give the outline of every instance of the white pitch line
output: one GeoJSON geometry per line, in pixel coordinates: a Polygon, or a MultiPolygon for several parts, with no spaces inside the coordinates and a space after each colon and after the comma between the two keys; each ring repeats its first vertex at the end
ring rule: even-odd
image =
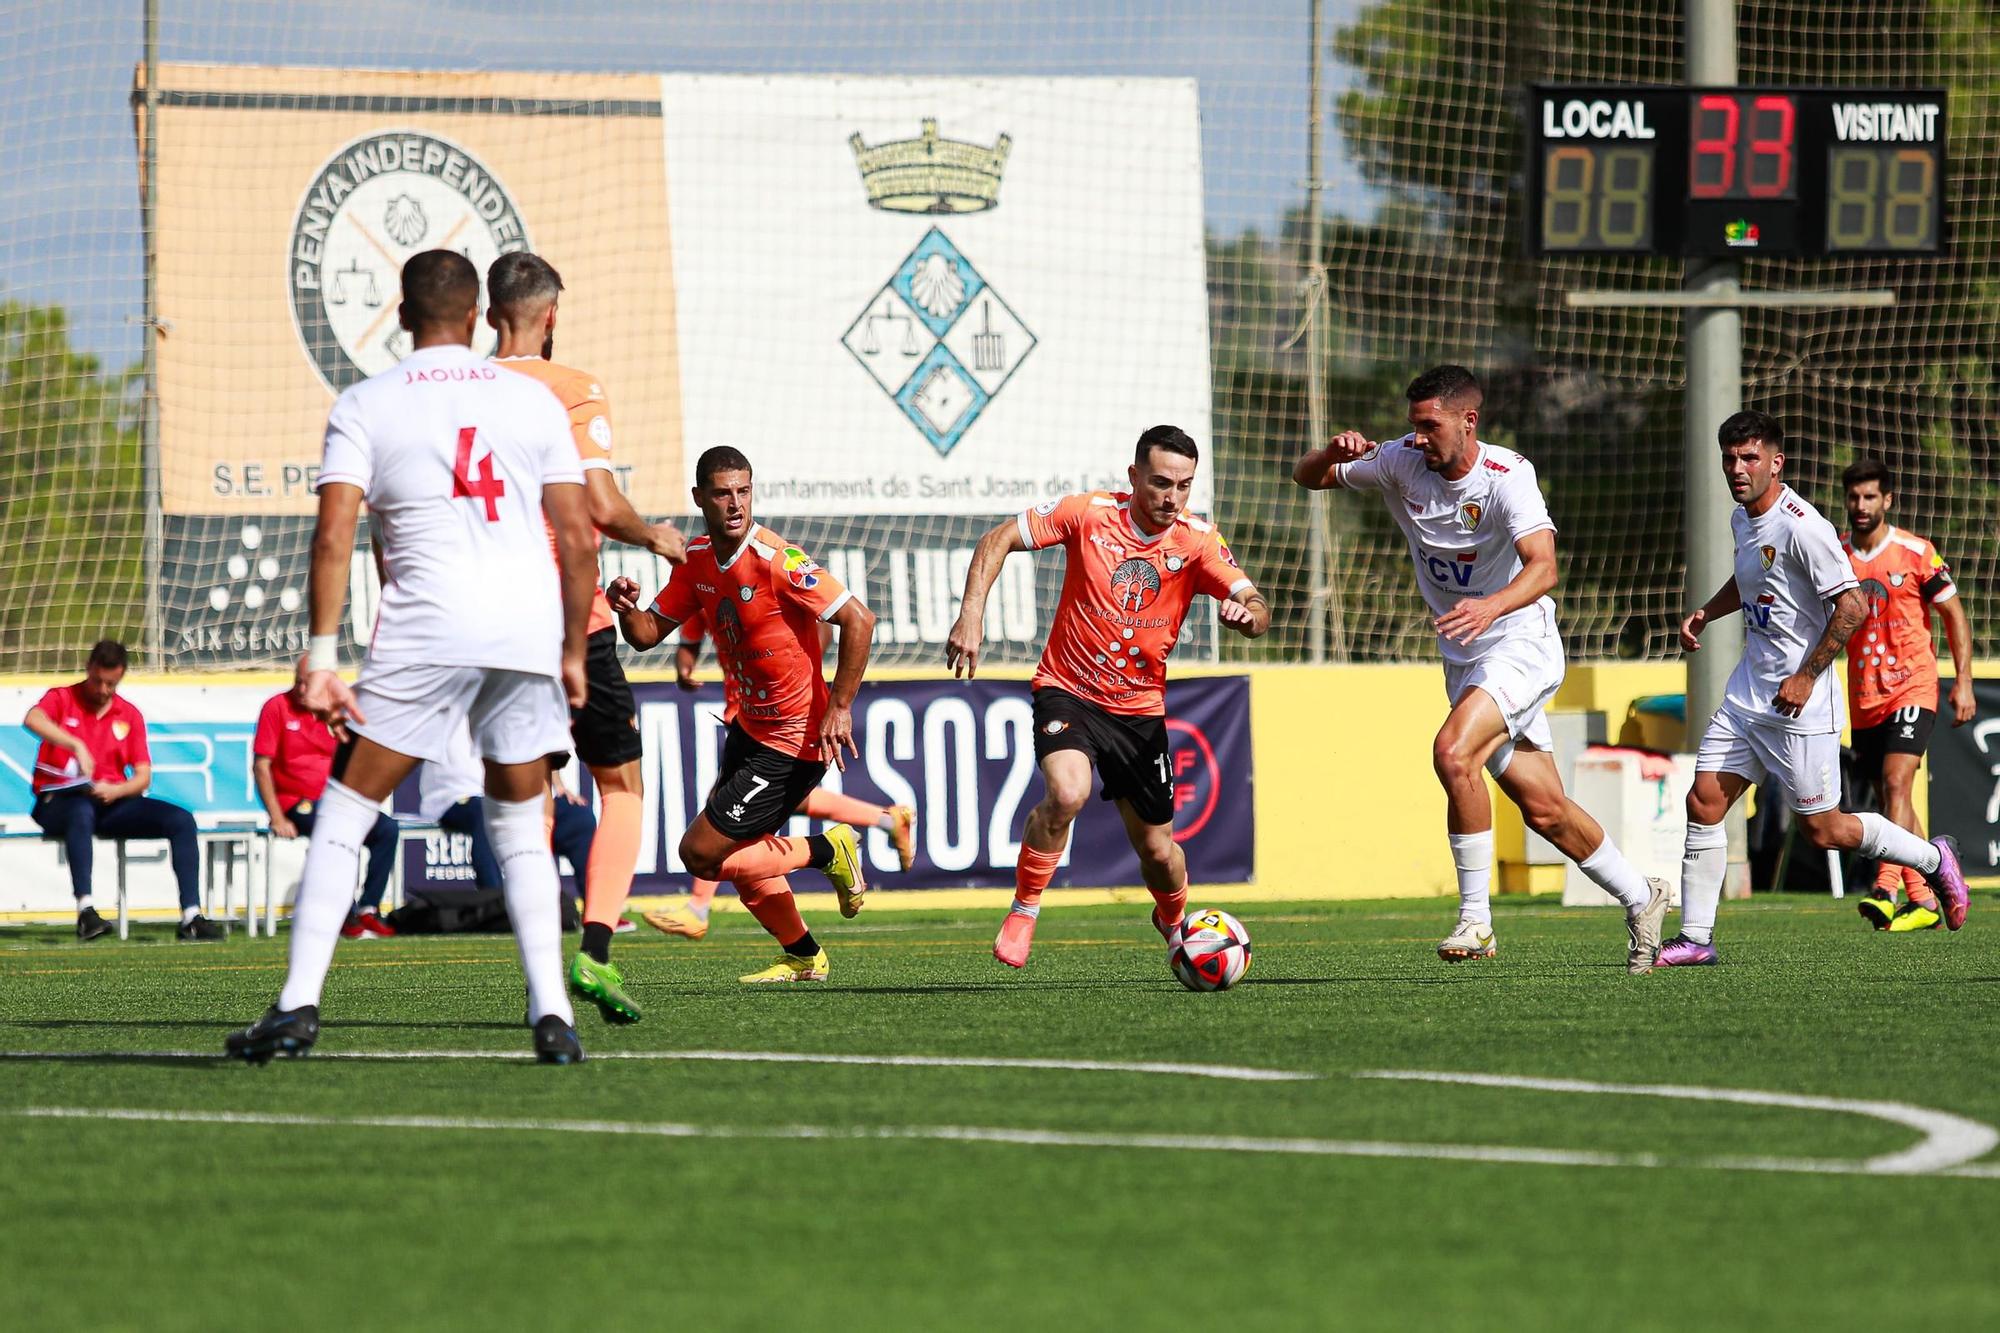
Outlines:
{"type": "MultiPolygon", "coordinates": [[[[813,1064],[893,1067],[1022,1069],[1167,1075],[1247,1082],[1289,1082],[1317,1080],[1323,1076],[1313,1072],[1177,1062],[1127,1062],[1077,1059],[840,1054],[836,1053],[725,1051],[610,1051],[590,1053],[587,1060],[690,1061],[813,1064]]],[[[527,1052],[491,1050],[361,1051],[314,1051],[310,1060],[394,1061],[399,1060],[485,1060],[519,1063],[533,1059],[527,1052]]],[[[0,1060],[220,1060],[221,1051],[169,1051],[61,1052],[0,1051],[0,1060]]]]}
{"type": "MultiPolygon", "coordinates": [[[[1696,1086],[1612,1084],[1575,1080],[1429,1071],[1369,1071],[1354,1075],[1361,1078],[1453,1084],[1567,1093],[1640,1096],[1764,1106],[1863,1115],[1917,1130],[1925,1137],[1910,1149],[1853,1162],[1848,1169],[1874,1175],[1919,1175],[1954,1170],[1985,1156],[2000,1145],[2000,1130],[1965,1117],[1905,1103],[1696,1086]]],[[[1716,1163],[1743,1169],[1768,1170],[1818,1170],[1824,1164],[1814,1159],[1716,1159],[1716,1163]]]]}
{"type": "MultiPolygon", "coordinates": [[[[3,1116],[36,1119],[271,1127],[351,1128],[459,1132],[556,1133],[690,1139],[865,1141],[919,1141],[1004,1144],[1021,1146],[1224,1152],[1266,1155],[1369,1158],[1630,1169],[1686,1168],[1737,1171],[1804,1172],[1839,1175],[1875,1175],[1866,1161],[1801,1159],[1696,1159],[1678,1162],[1652,1155],[1502,1146],[1234,1136],[1111,1133],[949,1125],[826,1126],[822,1125],[737,1126],[682,1123],[418,1116],[333,1117],[313,1114],[80,1107],[28,1107],[0,1112],[3,1116]]],[[[1945,1173],[1957,1177],[2000,1178],[2000,1168],[1964,1167],[1945,1173]]]]}

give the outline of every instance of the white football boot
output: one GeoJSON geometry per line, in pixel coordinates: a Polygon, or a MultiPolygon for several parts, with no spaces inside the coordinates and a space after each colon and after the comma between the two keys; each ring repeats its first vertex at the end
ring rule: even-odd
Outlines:
{"type": "Polygon", "coordinates": [[[1462,914],[1453,932],[1437,945],[1438,957],[1447,962],[1494,958],[1497,953],[1497,944],[1490,923],[1462,914]]]}

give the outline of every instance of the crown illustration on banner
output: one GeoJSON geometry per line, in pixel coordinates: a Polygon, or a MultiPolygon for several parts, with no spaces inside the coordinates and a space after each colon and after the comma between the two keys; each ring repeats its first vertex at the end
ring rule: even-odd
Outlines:
{"type": "Polygon", "coordinates": [[[859,131],[849,139],[872,208],[909,213],[968,213],[995,208],[1002,175],[1011,147],[1011,137],[1001,133],[992,147],[940,137],[935,118],[922,119],[920,137],[866,146],[859,131]]]}

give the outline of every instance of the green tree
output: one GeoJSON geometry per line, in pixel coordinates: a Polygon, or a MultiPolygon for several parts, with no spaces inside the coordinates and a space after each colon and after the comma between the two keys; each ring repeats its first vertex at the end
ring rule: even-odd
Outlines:
{"type": "Polygon", "coordinates": [[[74,668],[92,641],[113,636],[136,644],[143,617],[143,515],[141,450],[132,394],[133,376],[103,372],[96,358],[73,349],[66,314],[61,308],[0,301],[0,547],[8,556],[0,565],[0,668],[17,671],[74,668]]]}

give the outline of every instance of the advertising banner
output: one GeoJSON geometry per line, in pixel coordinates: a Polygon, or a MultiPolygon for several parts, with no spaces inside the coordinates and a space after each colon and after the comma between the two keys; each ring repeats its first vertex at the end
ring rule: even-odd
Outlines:
{"type": "MultiPolygon", "coordinates": [[[[864,847],[872,880],[889,889],[1011,885],[1025,816],[1043,796],[1033,750],[1031,701],[1024,681],[889,681],[864,685],[854,712],[861,758],[828,773],[825,786],[880,805],[909,804],[919,812],[916,865],[903,874],[886,832],[868,831],[864,847]]],[[[1196,677],[1170,685],[1169,724],[1176,833],[1194,883],[1252,880],[1255,867],[1254,782],[1248,677],[1196,677]]],[[[669,684],[636,685],[645,745],[645,820],[634,893],[685,893],[688,881],[677,846],[715,779],[724,735],[720,686],[685,692],[669,684]]],[[[1059,886],[1113,886],[1139,883],[1134,856],[1114,806],[1094,799],[1075,825],[1068,854],[1053,883],[1059,886]]],[[[406,849],[409,886],[465,887],[471,853],[462,838],[444,834],[406,849]]],[[[398,794],[397,809],[416,810],[414,783],[398,794]]],[[[588,777],[571,766],[571,787],[588,793],[588,777]]],[[[816,876],[802,872],[795,882],[802,889],[823,888],[816,876]]],[[[801,836],[817,828],[800,816],[790,830],[801,836]]]]}
{"type": "MultiPolygon", "coordinates": [[[[396,315],[401,263],[426,248],[455,247],[484,269],[497,255],[528,248],[549,258],[565,279],[554,357],[600,377],[612,411],[614,476],[644,515],[685,516],[695,456],[716,442],[743,448],[756,466],[759,516],[796,542],[865,553],[870,602],[907,607],[880,646],[884,663],[934,661],[938,618],[979,532],[1022,508],[1074,490],[1122,487],[1132,442],[1148,426],[1169,421],[1210,443],[1209,348],[1196,87],[1179,79],[932,79],[360,71],[167,63],[160,67],[157,214],[164,647],[176,666],[281,665],[304,644],[306,563],[325,416],[336,392],[408,352],[396,315]]],[[[1026,658],[1046,622],[1055,578],[1044,560],[1037,591],[1012,570],[998,595],[997,658],[1026,658]]],[[[1182,651],[1212,657],[1212,623],[1197,616],[1182,651]]],[[[1210,508],[1211,468],[1204,459],[1191,507],[1210,508]]],[[[373,611],[364,606],[350,615],[350,661],[373,611]]],[[[607,564],[642,554],[607,545],[607,564]]]]}
{"type": "MultiPolygon", "coordinates": [[[[1956,836],[1965,873],[1976,876],[2000,875],[2000,680],[1977,680],[1973,683],[1978,712],[1972,722],[1962,727],[1951,727],[1948,714],[1940,717],[1932,736],[1927,762],[1929,769],[1929,833],[1956,836]]],[[[1954,681],[1940,680],[1939,700],[1946,700],[1954,681]]]]}

